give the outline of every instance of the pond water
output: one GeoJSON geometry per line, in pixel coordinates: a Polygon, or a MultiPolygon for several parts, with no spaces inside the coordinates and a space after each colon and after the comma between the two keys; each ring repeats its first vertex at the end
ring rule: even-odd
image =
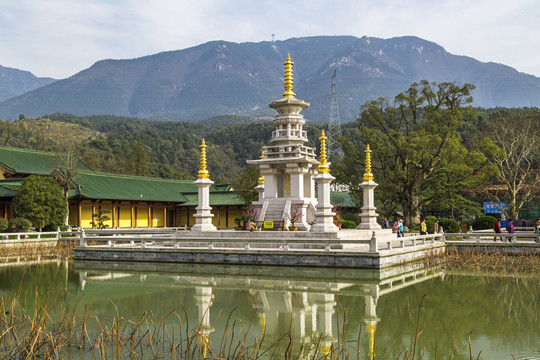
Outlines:
{"type": "MultiPolygon", "coordinates": [[[[92,262],[56,263],[21,266],[8,266],[0,269],[0,290],[4,297],[19,288],[30,310],[38,297],[52,299],[54,294],[62,294],[61,301],[50,301],[49,313],[53,317],[74,308],[79,316],[88,311],[99,319],[112,319],[116,314],[137,321],[143,313],[169,314],[173,309],[184,321],[182,326],[199,327],[207,335],[212,346],[219,348],[225,333],[231,334],[231,328],[250,327],[245,342],[248,346],[264,333],[264,342],[270,345],[288,333],[292,335],[293,353],[298,353],[302,347],[317,343],[321,351],[346,339],[347,347],[359,348],[360,359],[401,359],[406,350],[412,358],[418,318],[421,332],[416,345],[416,358],[424,352],[424,358],[469,359],[472,351],[472,358],[493,359],[540,359],[540,283],[538,274],[506,275],[484,273],[448,272],[438,269],[423,269],[421,264],[382,272],[367,270],[170,264],[122,264],[92,262]]],[[[179,322],[177,315],[165,316],[165,326],[179,322]]],[[[265,358],[280,358],[286,350],[284,346],[265,358]]],[[[359,358],[355,352],[351,359],[359,358]]]]}

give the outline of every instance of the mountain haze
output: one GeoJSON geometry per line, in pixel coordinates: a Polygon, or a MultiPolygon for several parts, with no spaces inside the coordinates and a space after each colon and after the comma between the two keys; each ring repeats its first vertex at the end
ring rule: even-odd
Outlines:
{"type": "Polygon", "coordinates": [[[34,76],[31,72],[16,69],[2,66],[0,64],[0,101],[23,94],[27,92],[49,84],[57,80],[50,78],[42,78],[34,76]]]}
{"type": "Polygon", "coordinates": [[[80,115],[104,114],[173,120],[198,120],[221,114],[243,114],[255,116],[273,115],[273,111],[267,107],[270,102],[281,97],[283,90],[283,63],[289,52],[294,63],[294,91],[298,98],[311,102],[311,107],[302,112],[308,119],[323,122],[329,117],[331,75],[337,68],[337,86],[342,122],[353,121],[358,114],[360,106],[367,101],[383,96],[392,98],[400,92],[406,90],[412,82],[422,80],[441,82],[473,83],[477,88],[472,94],[475,100],[473,105],[484,107],[511,107],[540,106],[540,78],[522,73],[508,66],[492,63],[483,63],[469,57],[452,55],[436,44],[416,37],[403,37],[387,39],[345,36],[322,36],[318,37],[295,38],[283,41],[252,43],[237,43],[214,41],[183,50],[171,51],[129,60],[103,60],[67,79],[61,80],[0,103],[0,118],[14,117],[22,114],[33,117],[56,112],[80,115]]]}

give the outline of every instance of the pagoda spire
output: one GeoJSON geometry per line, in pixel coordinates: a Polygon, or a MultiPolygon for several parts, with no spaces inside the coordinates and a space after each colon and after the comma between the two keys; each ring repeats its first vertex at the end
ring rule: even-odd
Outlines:
{"type": "Polygon", "coordinates": [[[284,63],[285,67],[285,71],[284,86],[285,92],[281,95],[284,97],[295,97],[296,94],[292,91],[293,89],[293,66],[294,62],[292,62],[290,58],[290,54],[288,54],[287,59],[284,63]]]}
{"type": "Polygon", "coordinates": [[[198,178],[201,179],[209,179],[209,173],[207,169],[206,152],[206,148],[205,141],[206,140],[202,139],[202,144],[200,145],[201,151],[200,165],[200,169],[198,173],[198,178]]]}
{"type": "Polygon", "coordinates": [[[371,164],[371,152],[369,144],[368,143],[367,148],[365,151],[366,154],[365,171],[363,178],[364,181],[374,181],[374,177],[372,173],[371,164]]]}
{"type": "Polygon", "coordinates": [[[318,167],[318,172],[321,173],[329,174],[330,173],[329,166],[327,163],[326,146],[326,142],[327,136],[326,138],[325,133],[323,129],[321,135],[319,138],[320,142],[321,140],[320,151],[320,164],[318,167]]]}

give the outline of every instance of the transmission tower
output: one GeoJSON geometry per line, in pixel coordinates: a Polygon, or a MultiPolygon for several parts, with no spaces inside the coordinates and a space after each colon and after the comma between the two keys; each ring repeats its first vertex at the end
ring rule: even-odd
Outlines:
{"type": "Polygon", "coordinates": [[[328,155],[337,157],[342,158],[344,154],[340,144],[337,142],[337,138],[342,137],[341,124],[338,103],[336,81],[336,71],[335,69],[332,76],[331,91],[331,101],[329,114],[328,131],[328,155]]]}

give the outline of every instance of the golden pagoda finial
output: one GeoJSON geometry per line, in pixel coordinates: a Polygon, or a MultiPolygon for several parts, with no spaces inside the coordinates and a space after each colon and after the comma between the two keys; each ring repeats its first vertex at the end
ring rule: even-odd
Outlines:
{"type": "Polygon", "coordinates": [[[261,314],[260,316],[259,314],[259,318],[261,326],[261,334],[263,337],[266,333],[266,319],[265,314],[261,314]]]}
{"type": "Polygon", "coordinates": [[[292,91],[293,89],[293,71],[292,69],[294,62],[292,62],[290,58],[290,54],[288,54],[287,59],[284,63],[285,67],[285,75],[284,88],[286,91],[281,95],[284,97],[294,97],[296,94],[292,91]]]}
{"type": "Polygon", "coordinates": [[[369,359],[373,359],[375,355],[374,349],[375,345],[375,332],[377,324],[375,323],[371,323],[373,324],[366,324],[366,329],[368,333],[368,355],[369,359]]]}
{"type": "Polygon", "coordinates": [[[199,345],[199,351],[202,358],[205,359],[206,357],[209,345],[209,335],[205,333],[201,333],[198,335],[199,345]]]}
{"type": "MultiPolygon", "coordinates": [[[[260,174],[259,178],[258,179],[258,185],[264,185],[264,175],[260,174]]],[[[261,154],[260,159],[263,159],[264,157],[264,151],[265,150],[261,151],[261,154]]]]}
{"type": "Polygon", "coordinates": [[[365,172],[363,179],[365,181],[374,181],[374,177],[372,173],[371,164],[371,151],[368,143],[367,148],[365,151],[366,155],[365,172]]]}
{"type": "Polygon", "coordinates": [[[319,348],[319,350],[323,356],[323,359],[328,359],[331,353],[332,349],[332,344],[322,345],[319,348]]]}
{"type": "Polygon", "coordinates": [[[318,139],[321,141],[320,150],[320,164],[318,167],[318,172],[320,173],[324,173],[328,174],[330,173],[329,166],[327,163],[326,148],[326,142],[327,136],[326,138],[325,133],[323,129],[321,135],[318,139]]]}
{"type": "Polygon", "coordinates": [[[198,178],[201,179],[208,179],[209,177],[209,172],[207,171],[206,152],[206,148],[205,141],[206,140],[202,139],[202,144],[200,145],[201,151],[200,165],[200,169],[198,173],[198,178]]]}

